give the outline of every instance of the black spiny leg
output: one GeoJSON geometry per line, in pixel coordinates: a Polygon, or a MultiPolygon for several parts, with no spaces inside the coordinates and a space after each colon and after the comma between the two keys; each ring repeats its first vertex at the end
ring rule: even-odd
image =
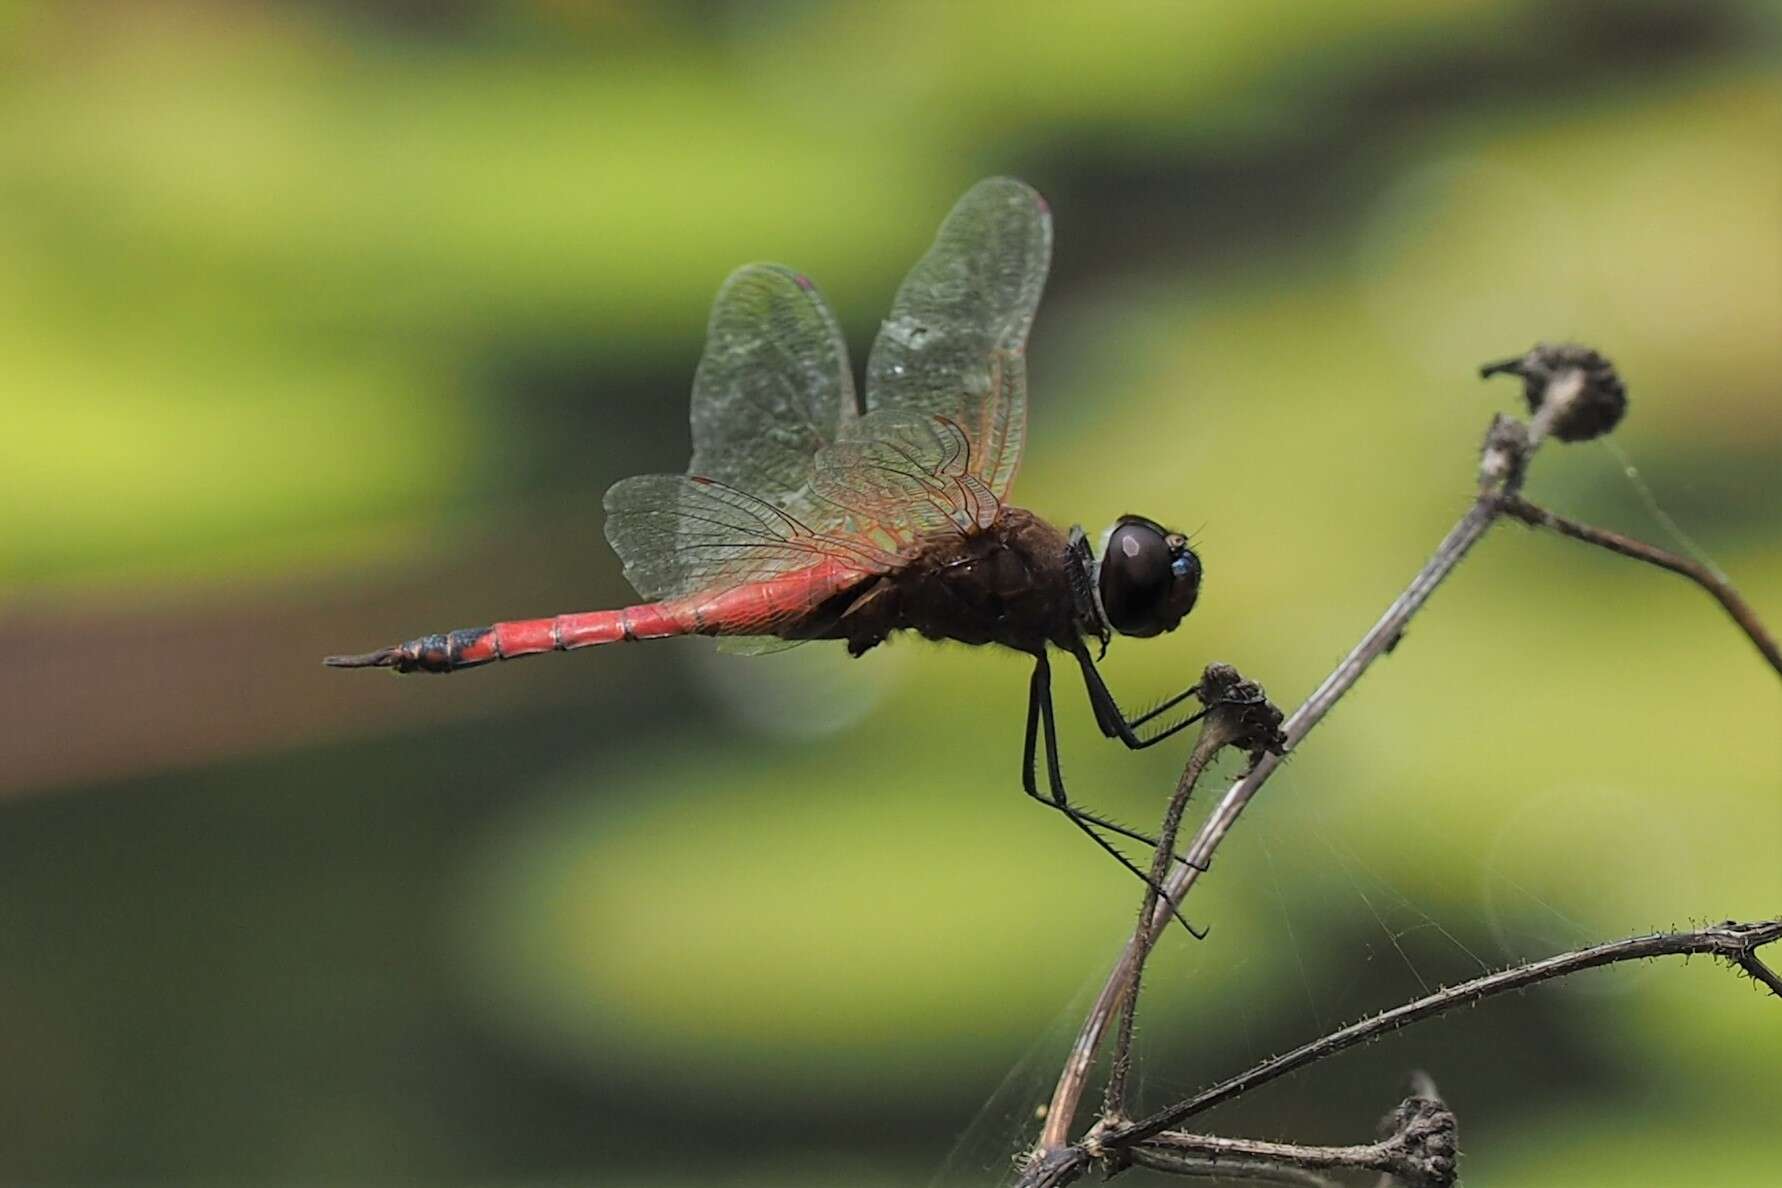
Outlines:
{"type": "MultiPolygon", "coordinates": [[[[1042,659],[1045,668],[1044,677],[1037,671],[1030,692],[1024,751],[1023,782],[1027,794],[1046,807],[1062,811],[1066,815],[1137,842],[1154,851],[1158,843],[1155,838],[1083,809],[1063,798],[1060,778],[1055,776],[1051,780],[1057,799],[1039,792],[1036,780],[1037,741],[1039,737],[1042,701],[1050,708],[1049,667],[1042,659]]],[[[1056,772],[1055,746],[1049,746],[1048,753],[1056,772]]],[[[1187,862],[1178,854],[1177,861],[1187,862]]]]}
{"type": "MultiPolygon", "coordinates": [[[[1025,790],[1030,797],[1060,812],[1123,866],[1151,888],[1161,902],[1171,902],[1164,890],[1095,829],[1100,827],[1142,843],[1154,850],[1158,844],[1155,840],[1076,807],[1069,802],[1063,783],[1057,751],[1055,723],[1049,676],[1049,662],[1043,654],[1038,657],[1031,682],[1024,748],[1023,781],[1025,790]],[[1037,735],[1042,724],[1044,728],[1050,797],[1041,794],[1037,786],[1035,767],[1037,735]]],[[[1172,916],[1197,939],[1204,939],[1206,932],[1196,929],[1172,906],[1172,916]]]]}
{"type": "Polygon", "coordinates": [[[1107,737],[1119,739],[1130,749],[1144,749],[1163,741],[1204,718],[1210,706],[1149,736],[1140,736],[1136,730],[1201,691],[1198,685],[1178,693],[1144,714],[1130,720],[1125,717],[1085,647],[1080,646],[1073,651],[1083,672],[1087,693],[1099,727],[1107,737]]]}

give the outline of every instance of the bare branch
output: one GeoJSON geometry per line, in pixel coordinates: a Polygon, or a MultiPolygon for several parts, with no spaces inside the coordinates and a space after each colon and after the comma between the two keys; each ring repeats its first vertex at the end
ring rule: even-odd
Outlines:
{"type": "MultiPolygon", "coordinates": [[[[1532,417],[1527,425],[1500,415],[1486,434],[1475,501],[1415,577],[1356,646],[1285,722],[1277,745],[1253,754],[1251,766],[1214,807],[1179,863],[1170,865],[1168,848],[1158,851],[1168,871],[1161,895],[1147,894],[1139,926],[1119,955],[1066,1060],[1047,1111],[1045,1127],[1017,1182],[1018,1188],[1058,1188],[1075,1180],[1098,1159],[1111,1173],[1135,1161],[1188,1174],[1211,1174],[1222,1160],[1227,1174],[1239,1152],[1270,1175],[1316,1175],[1337,1165],[1310,1166],[1274,1158],[1289,1149],[1309,1158],[1360,1158],[1372,1148],[1297,1148],[1180,1134],[1173,1129],[1185,1120],[1290,1072],[1394,1029],[1494,995],[1600,965],[1676,954],[1707,953],[1726,959],[1782,997],[1782,979],[1755,955],[1754,949],[1782,937],[1782,919],[1747,925],[1730,922],[1690,932],[1657,934],[1604,944],[1492,974],[1425,997],[1307,1044],[1136,1123],[1122,1117],[1138,981],[1148,953],[1250,801],[1286,757],[1354,686],[1373,661],[1396,646],[1409,622],[1503,513],[1670,568],[1708,587],[1782,673],[1773,641],[1722,579],[1667,553],[1548,514],[1519,496],[1529,462],[1546,437],[1580,442],[1610,431],[1626,411],[1626,391],[1609,361],[1587,347],[1540,345],[1521,357],[1486,366],[1481,373],[1521,376],[1532,417]],[[1067,1142],[1101,1039],[1121,1005],[1125,1006],[1103,1118],[1075,1145],[1067,1142]]],[[[1207,757],[1198,746],[1184,772],[1163,831],[1169,837],[1207,757]]],[[[1383,1178],[1416,1184],[1445,1184],[1440,1166],[1382,1172],[1383,1178]]]]}
{"type": "Polygon", "coordinates": [[[1458,1157],[1456,1118],[1431,1087],[1404,1100],[1383,1122],[1384,1139],[1369,1144],[1345,1146],[1309,1146],[1165,1131],[1129,1150],[1134,1164],[1185,1175],[1218,1175],[1296,1183],[1330,1183],[1319,1172],[1374,1172],[1413,1188],[1448,1188],[1455,1182],[1458,1157]]]}
{"type": "Polygon", "coordinates": [[[1533,527],[1550,529],[1568,537],[1677,573],[1695,583],[1716,599],[1778,674],[1782,677],[1782,648],[1761,622],[1754,611],[1728,582],[1701,564],[1632,538],[1570,519],[1537,505],[1518,495],[1512,494],[1504,497],[1502,512],[1533,527]]]}
{"type": "MultiPolygon", "coordinates": [[[[1157,893],[1148,887],[1143,898],[1132,943],[1137,946],[1133,971],[1122,1000],[1121,1015],[1103,1103],[1103,1117],[1108,1118],[1123,1117],[1137,1000],[1141,988],[1144,962],[1157,941],[1151,925],[1157,904],[1157,893]]],[[[1222,733],[1209,723],[1201,732],[1179,779],[1158,835],[1158,843],[1150,876],[1152,884],[1161,886],[1174,859],[1175,841],[1186,805],[1199,779],[1223,745],[1222,733]]]]}
{"type": "Polygon", "coordinates": [[[1138,1160],[1137,1146],[1152,1143],[1185,1121],[1281,1077],[1397,1029],[1491,997],[1589,969],[1624,962],[1671,956],[1706,955],[1724,959],[1782,996],[1782,981],[1755,955],[1758,948],[1782,939],[1782,917],[1754,923],[1726,922],[1691,931],[1650,934],[1589,947],[1490,974],[1436,992],[1314,1040],[1136,1122],[1098,1127],[1082,1144],[1037,1151],[1018,1180],[1019,1188],[1060,1188],[1077,1180],[1096,1159],[1127,1159],[1138,1160]]]}
{"type": "Polygon", "coordinates": [[[1734,959],[1736,964],[1757,982],[1765,986],[1777,997],[1782,998],[1782,978],[1757,956],[1755,952],[1749,950],[1734,959]]]}
{"type": "MultiPolygon", "coordinates": [[[[1782,917],[1755,923],[1726,922],[1691,931],[1650,934],[1585,948],[1493,973],[1431,994],[1338,1031],[1262,1063],[1244,1073],[1156,1113],[1139,1122],[1107,1129],[1098,1136],[1098,1144],[1105,1149],[1146,1139],[1281,1076],[1396,1029],[1490,997],[1588,969],[1622,962],[1701,953],[1720,958],[1750,972],[1756,949],[1782,938],[1782,917]]],[[[1752,973],[1770,985],[1770,979],[1752,973]]]]}
{"type": "Polygon", "coordinates": [[[1132,943],[1137,948],[1133,971],[1125,994],[1102,1111],[1104,1120],[1123,1118],[1126,1087],[1130,1066],[1132,1032],[1145,962],[1164,930],[1156,925],[1158,897],[1153,887],[1162,885],[1175,858],[1175,840],[1190,796],[1209,763],[1226,747],[1240,747],[1252,753],[1252,764],[1263,754],[1282,748],[1281,712],[1268,701],[1260,685],[1245,679],[1230,665],[1212,664],[1203,671],[1198,697],[1208,707],[1204,723],[1172,797],[1159,833],[1148,887],[1142,901],[1132,943]]]}
{"type": "MultiPolygon", "coordinates": [[[[1298,1188],[1340,1188],[1337,1182],[1321,1174],[1292,1166],[1264,1161],[1249,1161],[1167,1152],[1157,1147],[1147,1146],[1131,1152],[1131,1160],[1136,1165],[1179,1176],[1226,1180],[1235,1179],[1260,1183],[1289,1185],[1298,1188]]],[[[1302,1148],[1313,1152],[1317,1148],[1302,1148]]]]}
{"type": "MultiPolygon", "coordinates": [[[[1480,469],[1480,490],[1472,506],[1443,540],[1432,557],[1365,636],[1283,725],[1284,744],[1279,752],[1263,754],[1229,790],[1207,818],[1185,856],[1186,865],[1176,865],[1164,887],[1166,901],[1156,906],[1153,927],[1160,927],[1174,913],[1252,798],[1291,751],[1355,684],[1371,663],[1398,643],[1409,621],[1484,535],[1498,516],[1503,495],[1520,487],[1528,459],[1545,433],[1550,419],[1569,403],[1563,395],[1548,401],[1528,427],[1500,415],[1487,432],[1480,469]]],[[[1096,1000],[1067,1059],[1051,1101],[1039,1144],[1042,1150],[1064,1146],[1104,1032],[1142,960],[1143,946],[1136,938],[1127,943],[1096,1000]]],[[[1555,382],[1576,391],[1581,381],[1570,373],[1555,382]]]]}

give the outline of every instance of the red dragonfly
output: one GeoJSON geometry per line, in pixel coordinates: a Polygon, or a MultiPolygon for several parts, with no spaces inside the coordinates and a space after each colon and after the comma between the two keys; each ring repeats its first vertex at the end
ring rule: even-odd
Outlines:
{"type": "Polygon", "coordinates": [[[1048,646],[1076,659],[1100,730],[1133,750],[1154,745],[1196,720],[1197,716],[1139,732],[1198,691],[1191,687],[1137,718],[1124,715],[1096,667],[1089,641],[1105,650],[1112,633],[1148,638],[1174,629],[1195,604],[1203,570],[1186,537],[1136,514],[1119,518],[1097,560],[1079,526],[1066,533],[1007,501],[1027,432],[1025,345],[1049,267],[1052,232],[1046,201],[1019,180],[992,177],[969,190],[944,220],[933,246],[907,276],[869,354],[864,402],[855,391],[845,344],[830,309],[808,277],[774,264],[747,265],[728,278],[717,295],[691,398],[692,457],[687,474],[632,477],[616,483],[605,496],[606,534],[644,604],[444,632],[361,655],[328,657],[328,666],[444,673],[539,653],[683,635],[721,636],[729,650],[761,651],[814,639],[843,640],[856,657],[903,629],[937,640],[1001,645],[1033,656],[1022,777],[1028,795],[1059,811],[1142,879],[1150,880],[1101,831],[1151,845],[1151,839],[1070,802],[1059,770],[1048,646]],[[1048,793],[1036,784],[1036,749],[1043,726],[1048,793]]]}

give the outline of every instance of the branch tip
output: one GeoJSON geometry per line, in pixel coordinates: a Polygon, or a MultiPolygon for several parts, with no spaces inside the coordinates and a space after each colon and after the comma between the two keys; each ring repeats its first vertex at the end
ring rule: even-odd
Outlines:
{"type": "Polygon", "coordinates": [[[1628,401],[1625,385],[1609,360],[1598,351],[1577,343],[1543,344],[1536,345],[1522,356],[1483,365],[1480,369],[1481,379],[1505,373],[1523,379],[1525,400],[1531,415],[1547,411],[1552,435],[1565,442],[1585,441],[1611,432],[1625,415],[1628,401]]]}
{"type": "Polygon", "coordinates": [[[1264,754],[1284,755],[1286,739],[1281,727],[1285,715],[1268,698],[1260,683],[1245,678],[1231,665],[1216,662],[1205,667],[1200,686],[1200,699],[1209,712],[1202,730],[1202,744],[1220,748],[1237,745],[1250,753],[1252,764],[1264,754]]]}

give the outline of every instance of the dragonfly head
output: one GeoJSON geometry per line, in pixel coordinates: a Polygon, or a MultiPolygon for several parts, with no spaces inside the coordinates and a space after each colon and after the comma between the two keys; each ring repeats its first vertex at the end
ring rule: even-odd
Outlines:
{"type": "Polygon", "coordinates": [[[1184,535],[1175,533],[1140,515],[1121,516],[1108,534],[1097,577],[1102,604],[1110,625],[1124,636],[1148,637],[1174,630],[1196,603],[1202,575],[1200,560],[1184,535]]]}

